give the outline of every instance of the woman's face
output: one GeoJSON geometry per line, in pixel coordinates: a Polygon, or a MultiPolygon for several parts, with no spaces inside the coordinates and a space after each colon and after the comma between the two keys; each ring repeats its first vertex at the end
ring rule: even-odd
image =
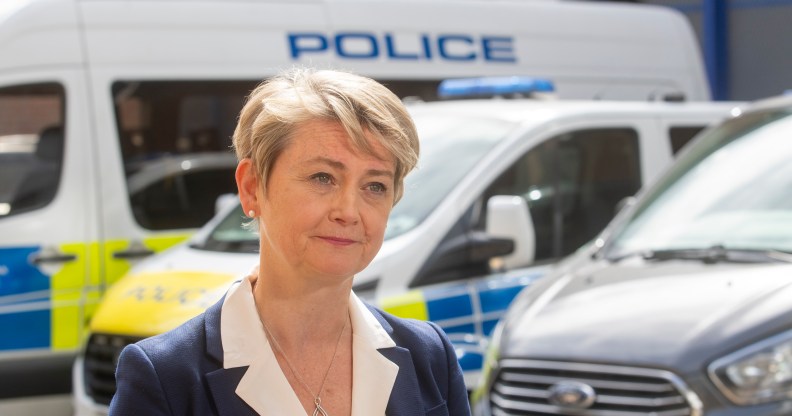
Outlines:
{"type": "Polygon", "coordinates": [[[265,190],[257,189],[257,204],[260,217],[262,275],[269,273],[297,274],[306,277],[350,278],[368,265],[382,245],[387,220],[394,201],[394,183],[395,165],[392,157],[374,139],[368,139],[377,156],[362,153],[353,148],[347,134],[339,123],[325,121],[311,121],[298,127],[289,144],[275,162],[265,190]]]}

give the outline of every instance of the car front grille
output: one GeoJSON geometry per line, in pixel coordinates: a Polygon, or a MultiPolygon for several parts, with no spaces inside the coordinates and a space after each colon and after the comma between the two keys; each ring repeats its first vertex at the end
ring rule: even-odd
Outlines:
{"type": "Polygon", "coordinates": [[[677,376],[667,371],[643,368],[593,364],[522,359],[503,359],[499,364],[499,369],[490,394],[490,403],[493,415],[539,415],[614,416],[699,416],[701,412],[700,401],[677,376]]]}
{"type": "Polygon", "coordinates": [[[84,360],[84,380],[86,392],[96,403],[109,405],[116,390],[115,373],[118,357],[125,346],[138,341],[142,338],[103,334],[94,334],[90,336],[86,349],[84,360]]]}

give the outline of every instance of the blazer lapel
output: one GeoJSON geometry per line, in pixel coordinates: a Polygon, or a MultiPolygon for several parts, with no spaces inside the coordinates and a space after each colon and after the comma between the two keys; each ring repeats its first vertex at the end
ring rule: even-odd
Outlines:
{"type": "Polygon", "coordinates": [[[219,413],[223,415],[290,415],[303,414],[304,410],[281,370],[277,361],[269,347],[264,333],[256,330],[260,324],[255,308],[250,306],[253,301],[248,282],[245,280],[239,285],[232,287],[224,298],[206,311],[205,330],[207,342],[207,354],[217,362],[219,369],[208,372],[206,376],[209,388],[219,413]],[[221,328],[224,324],[226,329],[241,323],[235,330],[223,334],[221,328]],[[228,340],[230,353],[223,348],[223,339],[228,340]],[[227,316],[222,316],[223,308],[226,308],[227,316]]]}
{"type": "Polygon", "coordinates": [[[223,351],[220,330],[220,321],[221,309],[225,296],[205,311],[205,330],[207,354],[218,364],[219,369],[206,373],[207,383],[219,416],[246,415],[252,415],[256,414],[247,404],[236,396],[235,389],[249,367],[239,367],[227,369],[222,368],[223,360],[223,351]]]}
{"type": "Polygon", "coordinates": [[[240,381],[248,369],[248,367],[237,367],[229,369],[219,369],[206,374],[206,380],[219,416],[254,415],[258,414],[246,403],[236,395],[235,390],[240,381]]]}
{"type": "Polygon", "coordinates": [[[363,337],[353,334],[353,380],[368,380],[368,382],[355,382],[353,386],[352,409],[351,416],[359,416],[380,415],[384,414],[396,379],[400,370],[397,364],[384,355],[363,337]]]}
{"type": "Polygon", "coordinates": [[[397,376],[391,392],[390,398],[386,410],[386,415],[391,416],[404,416],[423,415],[422,406],[423,402],[410,351],[401,347],[393,347],[378,350],[382,355],[394,363],[399,367],[397,376]]]}
{"type": "Polygon", "coordinates": [[[392,347],[379,348],[378,352],[390,361],[398,366],[398,373],[392,387],[386,410],[386,416],[413,416],[424,415],[423,408],[423,400],[411,353],[408,349],[397,346],[392,341],[394,329],[380,313],[377,309],[369,305],[365,305],[390,338],[392,347]]]}

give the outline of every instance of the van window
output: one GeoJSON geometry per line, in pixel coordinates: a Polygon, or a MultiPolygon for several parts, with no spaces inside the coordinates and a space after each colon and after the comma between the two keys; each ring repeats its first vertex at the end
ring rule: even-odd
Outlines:
{"type": "Polygon", "coordinates": [[[65,94],[62,86],[54,83],[46,83],[0,88],[0,219],[11,215],[38,209],[48,205],[55,198],[60,180],[64,151],[64,134],[65,94]]]}
{"type": "MultiPolygon", "coordinates": [[[[161,230],[200,227],[213,216],[216,198],[223,194],[237,192],[233,174],[237,162],[231,148],[231,140],[239,112],[248,94],[260,81],[246,81],[118,81],[112,87],[118,132],[126,176],[130,203],[135,219],[140,226],[153,230],[161,230]]],[[[435,98],[437,81],[414,81],[382,80],[398,96],[418,97],[425,100],[435,98]]]]}
{"type": "Polygon", "coordinates": [[[236,160],[231,148],[231,139],[238,115],[246,97],[258,81],[128,81],[114,83],[113,90],[118,132],[126,176],[130,203],[135,219],[142,227],[153,230],[161,230],[200,227],[213,216],[216,199],[223,194],[236,192],[234,173],[236,160]]]}
{"type": "Polygon", "coordinates": [[[613,216],[619,201],[637,192],[641,185],[638,137],[636,130],[626,128],[606,128],[575,131],[551,138],[528,152],[498,178],[485,193],[486,198],[495,195],[521,195],[528,201],[536,233],[536,261],[548,260],[567,255],[591,239],[602,230],[613,216]]]}
{"type": "Polygon", "coordinates": [[[673,127],[669,128],[669,135],[671,142],[673,155],[675,155],[694,137],[703,130],[705,126],[687,126],[683,127],[673,127]]]}

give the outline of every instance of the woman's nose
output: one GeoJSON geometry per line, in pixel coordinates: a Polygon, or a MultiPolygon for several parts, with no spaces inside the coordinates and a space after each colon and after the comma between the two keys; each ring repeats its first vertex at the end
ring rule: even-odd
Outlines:
{"type": "Polygon", "coordinates": [[[334,199],[332,208],[330,212],[331,220],[337,222],[347,225],[350,224],[357,224],[360,218],[359,213],[359,208],[358,204],[360,203],[358,190],[351,187],[344,187],[338,191],[334,199]]]}

